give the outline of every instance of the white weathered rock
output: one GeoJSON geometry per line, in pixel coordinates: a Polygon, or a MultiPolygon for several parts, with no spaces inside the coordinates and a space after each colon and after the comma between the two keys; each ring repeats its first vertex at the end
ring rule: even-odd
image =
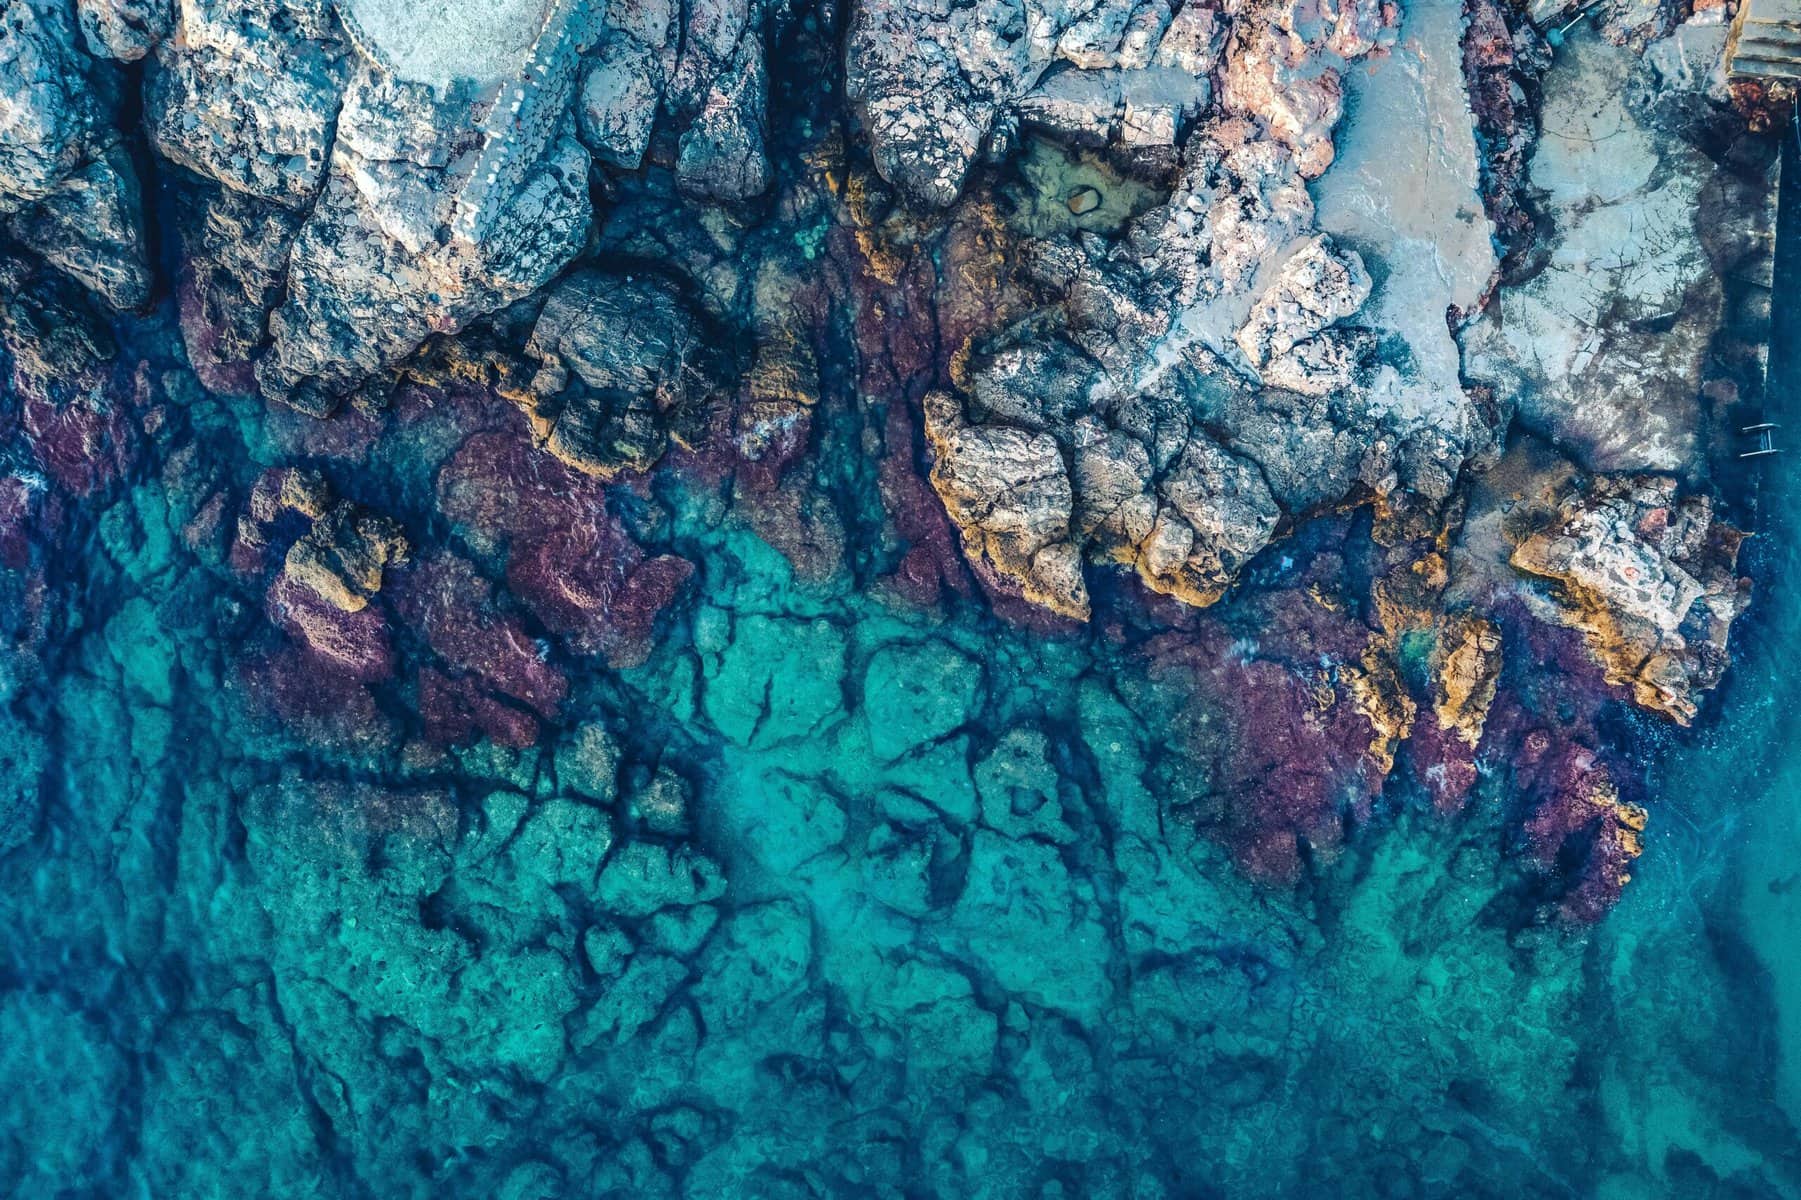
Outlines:
{"type": "Polygon", "coordinates": [[[175,36],[160,42],[146,79],[145,114],[154,149],[164,158],[233,189],[292,208],[309,205],[322,186],[345,77],[345,51],[327,0],[180,0],[175,36]]]}
{"type": "Polygon", "coordinates": [[[1406,354],[1387,355],[1368,383],[1374,395],[1409,424],[1442,428],[1473,439],[1476,425],[1462,382],[1462,356],[1452,331],[1480,310],[1498,272],[1493,226],[1484,210],[1478,150],[1467,80],[1457,66],[1463,54],[1464,16],[1460,0],[1417,0],[1405,6],[1399,42],[1363,69],[1345,75],[1353,116],[1338,133],[1334,166],[1313,184],[1319,225],[1339,243],[1356,245],[1371,273],[1381,280],[1362,307],[1357,323],[1406,345],[1406,354]]]}
{"type": "Polygon", "coordinates": [[[1261,368],[1274,359],[1288,356],[1298,345],[1315,337],[1334,323],[1357,312],[1370,294],[1371,282],[1358,254],[1335,245],[1324,234],[1312,237],[1283,261],[1274,279],[1258,299],[1234,340],[1254,367],[1261,368]]]}
{"type": "Polygon", "coordinates": [[[93,55],[125,61],[139,61],[158,43],[170,35],[174,27],[174,0],[76,0],[77,17],[88,48],[93,55]]]}
{"type": "MultiPolygon", "coordinates": [[[[1492,385],[1528,425],[1576,452],[1586,467],[1607,471],[1693,471],[1704,453],[1699,434],[1715,334],[1725,317],[1727,273],[1748,274],[1759,259],[1767,272],[1769,228],[1755,185],[1719,164],[1682,130],[1685,122],[1714,110],[1705,76],[1660,70],[1587,32],[1574,31],[1547,78],[1541,136],[1530,163],[1530,178],[1555,235],[1535,276],[1501,291],[1497,305],[1462,337],[1470,378],[1492,385]]],[[[1720,43],[1724,32],[1717,26],[1688,32],[1720,43]]]]}
{"type": "MultiPolygon", "coordinates": [[[[1198,605],[1213,602],[1289,516],[1375,492],[1397,510],[1442,506],[1467,461],[1493,444],[1492,416],[1464,394],[1446,310],[1477,308],[1495,265],[1478,194],[1473,135],[1431,131],[1442,154],[1417,170],[1448,172],[1440,186],[1421,190],[1408,169],[1372,179],[1378,147],[1395,136],[1396,107],[1412,102],[1453,125],[1470,126],[1455,5],[1431,7],[1412,41],[1358,77],[1352,184],[1332,192],[1345,243],[1320,228],[1308,182],[1332,163],[1347,60],[1395,40],[1379,5],[1362,0],[1341,6],[1254,4],[1223,10],[1178,9],[1139,26],[1093,6],[1064,26],[1055,50],[1078,60],[1010,101],[1013,113],[1073,140],[1129,146],[1195,120],[1189,107],[1159,108],[1175,91],[1152,87],[1180,62],[1220,72],[1218,96],[1199,91],[1199,119],[1180,144],[1181,166],[1167,201],[1134,219],[1116,240],[1076,239],[1033,247],[1034,275],[1062,298],[1056,319],[1017,325],[1023,341],[986,346],[967,365],[969,442],[988,429],[997,445],[1042,460],[1053,446],[1067,464],[1074,544],[1089,558],[1129,564],[1149,587],[1198,605]],[[1383,319],[1371,321],[1372,280],[1353,244],[1384,254],[1383,319]],[[1416,357],[1397,366],[1376,362],[1373,351],[1382,334],[1406,340],[1416,357]],[[1414,246],[1445,235],[1453,265],[1414,246]]],[[[965,57],[956,60],[963,91],[888,93],[881,102],[904,104],[977,93],[970,81],[1003,77],[990,57],[984,76],[965,57]]],[[[994,570],[1030,573],[1029,559],[983,551],[994,570]]],[[[946,499],[960,525],[982,519],[965,498],[946,499]]],[[[881,165],[880,129],[871,130],[881,165]]]]}
{"type": "Polygon", "coordinates": [[[583,245],[592,216],[587,195],[588,155],[571,134],[572,116],[562,115],[563,129],[532,157],[514,163],[498,184],[505,193],[482,190],[473,201],[467,189],[468,150],[458,152],[451,98],[439,98],[427,87],[397,83],[367,66],[354,77],[342,114],[325,191],[300,229],[290,258],[287,302],[271,317],[272,348],[256,369],[263,390],[314,412],[331,408],[336,398],[413,351],[428,335],[460,329],[468,321],[523,298],[544,285],[583,245]],[[471,204],[481,204],[485,223],[471,237],[465,222],[471,204]],[[399,146],[411,151],[406,160],[389,156],[399,146]]]}
{"type": "Polygon", "coordinates": [[[928,0],[860,0],[853,6],[846,39],[847,94],[866,130],[878,171],[918,203],[942,207],[955,201],[971,168],[986,153],[1005,149],[1017,121],[1026,120],[1082,142],[1110,141],[1138,147],[1173,147],[1207,104],[1225,25],[1219,9],[1189,0],[1114,0],[1023,9],[999,3],[943,4],[928,0]]]}

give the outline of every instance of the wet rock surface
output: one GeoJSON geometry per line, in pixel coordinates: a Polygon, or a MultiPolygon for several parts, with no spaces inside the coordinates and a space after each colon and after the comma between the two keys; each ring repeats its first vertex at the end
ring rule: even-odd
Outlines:
{"type": "Polygon", "coordinates": [[[1745,329],[1758,344],[1767,325],[1760,288],[1770,275],[1768,213],[1759,206],[1774,159],[1721,106],[1725,88],[1716,45],[1723,45],[1724,25],[1702,13],[1642,57],[1593,37],[1574,38],[1542,85],[1548,89],[1524,180],[1541,194],[1535,204],[1558,234],[1537,253],[1530,278],[1504,290],[1465,340],[1468,374],[1520,408],[1522,423],[1559,444],[1593,471],[1704,471],[1708,441],[1728,433],[1717,417],[1759,384],[1763,351],[1743,344],[1745,329]]]}
{"type": "Polygon", "coordinates": [[[0,1191],[21,1195],[741,1196],[1786,1195],[1801,1189],[1768,1075],[1768,1006],[1658,839],[1724,817],[1660,779],[1655,746],[1705,718],[1747,598],[1737,562],[1744,505],[1709,474],[1762,381],[1758,272],[1772,159],[1708,74],[1712,12],[1614,4],[1553,51],[1519,13],[1487,4],[761,4],[498,4],[466,20],[397,0],[29,1],[1,19],[0,329],[0,1083],[0,1191]]]}

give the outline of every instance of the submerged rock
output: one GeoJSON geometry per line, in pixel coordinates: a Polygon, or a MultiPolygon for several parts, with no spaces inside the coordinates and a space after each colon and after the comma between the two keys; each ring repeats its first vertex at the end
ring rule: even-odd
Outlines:
{"type": "Polygon", "coordinates": [[[418,677],[418,705],[430,740],[450,745],[480,734],[506,746],[522,747],[536,742],[543,720],[555,717],[568,692],[568,680],[546,659],[517,616],[498,606],[493,587],[464,560],[445,554],[418,563],[395,588],[394,606],[408,624],[421,630],[437,661],[421,666],[418,677]]]}
{"type": "MultiPolygon", "coordinates": [[[[1743,594],[1724,500],[1701,501],[1701,474],[1574,474],[1574,408],[1495,459],[1523,396],[1462,379],[1472,318],[1531,289],[1530,231],[1553,272],[1597,245],[1589,192],[1527,231],[1535,41],[1491,4],[1089,2],[1068,6],[504,1],[446,9],[441,0],[68,0],[83,79],[145,84],[144,123],[105,148],[157,166],[176,310],[118,316],[10,231],[0,289],[0,1068],[29,1084],[0,1120],[0,1193],[996,1197],[1790,1192],[1789,1124],[1746,1063],[1768,1060],[1771,989],[1714,915],[1787,901],[1779,855],[1736,891],[1669,876],[1613,937],[1582,932],[1620,898],[1659,803],[1621,691],[1683,719],[1718,675],[1743,594]]],[[[1678,111],[1703,118],[1736,214],[1765,166],[1724,108],[1650,105],[1623,101],[1663,149],[1678,111]]],[[[1690,27],[1646,66],[1674,79],[1704,40],[1690,27]]],[[[1722,375],[1690,415],[1722,427],[1738,397],[1722,375]]],[[[1693,231],[1722,273],[1746,242],[1702,222],[1693,231]]],[[[1748,381],[1753,357],[1724,333],[1708,356],[1748,381]]],[[[1620,3],[1604,20],[1662,28],[1667,8],[1620,3]]],[[[56,188],[88,168],[81,132],[56,188]]],[[[1567,41],[1553,72],[1593,66],[1567,41]]]]}
{"type": "Polygon", "coordinates": [[[503,564],[507,584],[536,619],[581,654],[601,654],[617,666],[635,665],[648,655],[657,615],[675,599],[694,567],[676,555],[646,556],[611,509],[602,484],[536,452],[519,432],[477,432],[463,443],[438,472],[438,507],[447,517],[466,526],[471,540],[503,564]]]}
{"type": "Polygon", "coordinates": [[[25,844],[35,832],[42,806],[42,777],[48,761],[48,748],[40,737],[25,724],[10,715],[0,720],[0,784],[0,855],[5,855],[25,844]]]}
{"type": "Polygon", "coordinates": [[[391,632],[383,612],[363,606],[349,609],[328,599],[286,571],[270,587],[265,605],[272,621],[309,650],[326,669],[360,683],[375,682],[392,676],[396,665],[391,632]]]}
{"type": "Polygon", "coordinates": [[[1528,853],[1540,869],[1559,878],[1558,914],[1579,924],[1596,922],[1610,910],[1631,878],[1631,864],[1642,854],[1648,813],[1642,806],[1624,801],[1605,766],[1585,747],[1559,747],[1546,733],[1528,738],[1522,754],[1524,773],[1542,798],[1523,828],[1528,853]]]}

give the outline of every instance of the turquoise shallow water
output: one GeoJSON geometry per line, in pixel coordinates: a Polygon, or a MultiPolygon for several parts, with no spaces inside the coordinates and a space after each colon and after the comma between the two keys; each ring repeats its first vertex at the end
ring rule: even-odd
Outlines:
{"type": "MultiPolygon", "coordinates": [[[[209,488],[247,493],[262,467],[314,462],[340,491],[387,512],[430,512],[433,470],[463,434],[443,409],[403,414],[398,439],[336,445],[292,415],[187,389],[145,422],[156,449],[74,516],[41,595],[14,589],[0,693],[0,1189],[18,1196],[1134,1197],[1357,1196],[1781,1197],[1801,1195],[1800,762],[1790,744],[1801,693],[1787,655],[1801,633],[1801,489],[1785,459],[1764,468],[1756,539],[1745,554],[1759,603],[1735,632],[1738,661],[1693,734],[1624,716],[1615,735],[1656,758],[1647,848],[1619,907],[1594,928],[1534,920],[1499,774],[1455,817],[1438,816],[1402,781],[1291,885],[1255,881],[1197,816],[1233,696],[1195,691],[1151,668],[1139,634],[1122,623],[1046,633],[1003,623],[974,601],[924,616],[867,585],[899,553],[872,533],[844,569],[811,582],[734,518],[705,471],[670,472],[615,505],[635,538],[695,565],[641,662],[611,670],[530,623],[481,610],[476,637],[433,619],[480,587],[463,576],[397,645],[401,660],[462,657],[470,676],[516,678],[495,726],[536,732],[525,749],[486,739],[431,751],[393,686],[332,693],[288,723],[268,719],[268,693],[316,694],[283,675],[282,640],[204,529],[209,488]],[[397,731],[390,741],[329,736],[380,719],[397,731]]],[[[1300,590],[1310,559],[1365,535],[1352,517],[1299,536],[1256,572],[1260,588],[1300,590]]],[[[493,520],[410,524],[420,578],[437,546],[487,566],[493,520]]],[[[879,482],[858,454],[822,455],[821,481],[874,530],[879,482]]],[[[1779,303],[1772,404],[1792,413],[1801,366],[1796,313],[1779,303]]],[[[1254,641],[1260,609],[1230,601],[1231,631],[1254,641]]],[[[155,348],[167,328],[126,332],[155,348]]]]}
{"type": "MultiPolygon", "coordinates": [[[[1801,487],[1792,460],[1780,459],[1759,477],[1759,533],[1746,560],[1766,600],[1736,634],[1739,663],[1720,695],[1719,714],[1710,729],[1672,751],[1662,771],[1661,790],[1691,808],[1675,837],[1681,859],[1699,864],[1700,885],[1710,891],[1697,916],[1742,938],[1757,963],[1751,972],[1767,990],[1770,1023],[1764,1069],[1774,1074],[1775,1096],[1790,1120],[1801,1121],[1801,898],[1797,898],[1795,863],[1801,860],[1801,756],[1794,743],[1801,726],[1801,677],[1794,669],[1793,648],[1801,639],[1801,609],[1783,594],[1801,575],[1801,487]]],[[[1784,186],[1771,353],[1769,420],[1791,425],[1801,413],[1801,313],[1787,296],[1801,274],[1801,187],[1791,143],[1784,186]]],[[[1691,903],[1681,882],[1662,890],[1667,903],[1691,903]]],[[[1653,903],[1642,919],[1652,921],[1660,909],[1653,903]]]]}

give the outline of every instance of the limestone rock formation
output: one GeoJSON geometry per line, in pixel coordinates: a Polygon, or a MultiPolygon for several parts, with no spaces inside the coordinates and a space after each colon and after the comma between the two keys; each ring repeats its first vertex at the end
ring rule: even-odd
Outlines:
{"type": "Polygon", "coordinates": [[[328,0],[245,0],[235,3],[182,3],[177,10],[175,35],[159,42],[145,78],[145,117],[156,153],[197,175],[259,199],[298,210],[315,200],[326,172],[348,59],[328,0]]]}
{"type": "Polygon", "coordinates": [[[141,60],[153,47],[173,33],[175,0],[76,0],[77,17],[87,46],[94,55],[128,62],[141,60]]]}
{"type": "Polygon", "coordinates": [[[1089,615],[1089,600],[1081,572],[1079,552],[1071,541],[1072,491],[1069,474],[1056,441],[1047,435],[1004,425],[973,426],[964,420],[956,398],[936,392],[926,399],[926,434],[934,456],[931,481],[962,534],[966,553],[979,565],[1016,584],[1027,599],[1061,615],[1084,619],[1089,615]]]}
{"type": "Polygon", "coordinates": [[[1076,436],[1093,431],[1099,436],[1078,448],[1078,477],[1082,482],[1082,526],[1098,537],[1099,552],[1135,567],[1143,581],[1153,589],[1203,607],[1217,599],[1246,562],[1268,543],[1280,513],[1256,465],[1228,452],[1199,428],[1191,429],[1174,454],[1152,472],[1142,445],[1115,432],[1100,434],[1090,422],[1076,436]]]}
{"type": "MultiPolygon", "coordinates": [[[[309,629],[319,625],[303,611],[317,601],[340,613],[359,613],[382,588],[385,570],[406,563],[409,546],[398,523],[349,500],[334,499],[324,479],[315,471],[292,468],[266,471],[257,479],[238,524],[231,554],[232,565],[243,575],[256,576],[279,556],[282,565],[272,587],[282,595],[282,607],[309,629]],[[295,588],[304,589],[312,599],[295,594],[295,588]]],[[[319,619],[328,623],[336,618],[324,613],[319,619]]]]}
{"type": "MultiPolygon", "coordinates": [[[[0,0],[0,311],[0,1069],[0,1195],[904,1196],[1794,1193],[1791,1126],[1740,1068],[1767,1059],[1771,989],[1707,914],[1777,914],[1790,865],[1748,859],[1749,889],[1671,886],[1618,937],[1566,936],[1620,896],[1655,799],[1621,689],[1682,720],[1723,666],[1737,542],[1692,461],[1666,475],[1571,473],[1584,415],[1633,413],[1625,386],[1591,398],[1570,328],[1669,353],[1613,361],[1621,382],[1666,363],[1751,364],[1722,324],[1761,229],[1739,221],[1764,166],[1702,81],[1706,28],[1689,25],[1622,74],[1574,29],[1538,93],[1544,49],[1505,0],[848,0],[0,0]],[[157,306],[130,313],[130,230],[150,210],[157,306]],[[1683,287],[1675,337],[1633,258],[1683,287]],[[1465,349],[1527,369],[1465,388],[1465,349]],[[1687,968],[1690,992],[1632,980],[1687,968]],[[1509,345],[1536,314],[1553,337],[1509,345]]],[[[1751,394],[1676,371],[1669,441],[1716,450],[1751,394]]],[[[1630,40],[1678,15],[1667,0],[1605,0],[1605,22],[1630,40]]]]}
{"type": "Polygon", "coordinates": [[[84,45],[72,6],[52,0],[21,0],[8,6],[0,23],[0,95],[5,97],[0,115],[0,222],[12,237],[96,292],[116,309],[136,309],[149,301],[152,284],[137,173],[123,145],[119,116],[122,77],[112,64],[93,57],[84,45]]]}
{"type": "Polygon", "coordinates": [[[1309,240],[1283,262],[1275,278],[1253,305],[1250,313],[1234,337],[1238,347],[1263,379],[1308,396],[1320,396],[1350,384],[1354,363],[1338,343],[1319,343],[1314,338],[1329,326],[1356,313],[1370,294],[1371,282],[1357,253],[1335,247],[1323,233],[1309,240]]]}
{"type": "Polygon", "coordinates": [[[847,37],[847,94],[867,130],[878,172],[919,203],[943,207],[956,200],[971,169],[983,155],[1006,153],[1023,121],[1075,139],[1170,152],[1211,95],[1211,79],[1226,32],[1221,10],[1180,0],[1057,7],[1032,12],[996,5],[937,5],[916,0],[861,0],[852,7],[847,37]]]}
{"type": "Polygon", "coordinates": [[[543,285],[583,241],[589,220],[586,155],[574,138],[566,100],[583,31],[548,26],[524,59],[498,65],[471,59],[471,77],[449,86],[383,54],[380,43],[357,39],[330,4],[257,0],[239,5],[182,5],[176,37],[159,44],[145,99],[153,143],[160,154],[242,199],[201,193],[188,226],[191,279],[199,312],[188,328],[200,361],[243,362],[270,341],[256,368],[264,392],[312,412],[328,412],[341,396],[412,351],[424,339],[522,298],[543,285]],[[530,73],[540,60],[547,62],[542,80],[530,73]]]}
{"type": "Polygon", "coordinates": [[[475,44],[476,31],[439,30],[431,44],[412,40],[392,6],[251,0],[243,4],[180,7],[176,35],[158,42],[145,105],[155,150],[203,180],[187,188],[188,330],[198,360],[224,366],[257,358],[257,379],[266,393],[319,413],[404,357],[430,334],[448,332],[536,291],[582,246],[589,223],[588,156],[578,132],[612,165],[636,167],[659,105],[683,116],[678,178],[699,195],[741,199],[767,185],[761,8],[697,10],[685,32],[653,7],[594,20],[581,5],[549,5],[534,19],[518,4],[490,13],[488,24],[523,15],[529,23],[496,46],[475,44]]]}
{"type": "Polygon", "coordinates": [[[726,357],[669,285],[647,276],[622,276],[587,270],[568,278],[551,291],[524,349],[541,364],[527,391],[517,397],[529,417],[534,435],[550,453],[579,470],[608,479],[623,470],[646,470],[662,456],[672,432],[678,439],[697,428],[704,402],[720,387],[726,357]]]}
{"type": "Polygon", "coordinates": [[[419,37],[430,10],[399,1],[245,0],[241,3],[179,5],[171,25],[164,7],[87,5],[93,35],[126,58],[155,46],[144,102],[156,153],[195,175],[183,186],[184,322],[193,356],[222,383],[248,384],[240,369],[252,363],[264,394],[322,414],[402,360],[431,335],[451,332],[540,290],[585,243],[592,216],[588,190],[590,153],[615,170],[637,170],[650,150],[653,129],[666,128],[673,139],[665,160],[683,191],[708,200],[743,200],[768,187],[765,38],[787,18],[758,4],[636,5],[599,14],[585,4],[510,2],[419,37]]]}
{"type": "Polygon", "coordinates": [[[677,5],[665,0],[633,5],[623,13],[623,19],[603,34],[583,67],[578,110],[581,135],[595,157],[603,163],[627,170],[637,170],[648,150],[662,92],[675,56],[677,5]]]}
{"type": "Polygon", "coordinates": [[[177,283],[183,329],[190,359],[207,385],[220,391],[247,390],[254,384],[247,367],[268,339],[268,314],[279,305],[286,282],[289,256],[303,213],[225,186],[197,186],[179,191],[175,204],[175,222],[186,260],[177,283]]]}
{"type": "Polygon", "coordinates": [[[1596,921],[1612,907],[1631,878],[1632,863],[1642,854],[1649,814],[1644,807],[1623,799],[1606,766],[1585,748],[1560,748],[1541,734],[1523,747],[1522,765],[1543,798],[1524,828],[1527,851],[1540,870],[1551,873],[1576,863],[1557,907],[1560,917],[1580,923],[1596,921]]]}
{"type": "Polygon", "coordinates": [[[1551,619],[1581,631],[1611,683],[1627,686],[1638,703],[1686,725],[1696,713],[1695,695],[1717,683],[1726,666],[1728,627],[1745,606],[1748,588],[1733,572],[1743,534],[1715,517],[1711,500],[1705,495],[1680,496],[1678,481],[1661,475],[1598,479],[1564,499],[1553,522],[1527,535],[1513,551],[1512,562],[1522,573],[1551,582],[1545,612],[1551,619]]]}
{"type": "Polygon", "coordinates": [[[509,144],[490,134],[471,163],[459,147],[463,101],[385,75],[374,67],[359,66],[346,93],[324,191],[296,237],[290,263],[286,303],[271,317],[272,350],[256,368],[263,391],[310,410],[328,410],[338,397],[411,352],[432,333],[457,331],[467,321],[530,295],[545,284],[584,242],[591,216],[586,191],[588,160],[566,116],[535,139],[509,144]],[[491,165],[487,155],[511,155],[491,165]]]}
{"type": "MultiPolygon", "coordinates": [[[[1057,448],[1069,483],[1075,544],[1092,558],[1130,564],[1150,588],[1201,606],[1216,600],[1285,520],[1361,494],[1429,508],[1444,502],[1465,460],[1494,433],[1459,390],[1439,397],[1434,408],[1396,403],[1365,381],[1370,334],[1346,326],[1372,292],[1359,256],[1320,231],[1296,154],[1258,118],[1224,115],[1208,118],[1183,142],[1184,166],[1170,200],[1132,221],[1118,241],[1046,239],[1028,246],[1032,272],[1058,303],[1055,320],[1024,322],[969,357],[967,419],[973,429],[995,431],[987,441],[1057,448]]],[[[1018,553],[988,557],[1002,575],[1032,570],[1018,553]]],[[[965,529],[985,516],[947,499],[954,520],[965,529]]]]}

